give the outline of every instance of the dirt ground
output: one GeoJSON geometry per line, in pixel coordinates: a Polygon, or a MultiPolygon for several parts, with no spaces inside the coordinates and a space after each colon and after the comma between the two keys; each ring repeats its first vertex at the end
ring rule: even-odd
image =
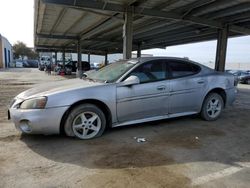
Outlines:
{"type": "Polygon", "coordinates": [[[100,138],[88,141],[84,141],[57,135],[50,136],[36,135],[24,135],[16,131],[13,124],[7,120],[7,111],[8,105],[13,97],[22,91],[32,87],[36,84],[65,79],[59,76],[49,76],[35,69],[9,69],[4,71],[0,69],[0,187],[109,187],[191,187],[250,187],[250,85],[239,85],[239,92],[234,106],[226,109],[220,119],[214,122],[206,122],[195,116],[173,119],[117,128],[109,130],[100,138]],[[137,143],[134,137],[145,137],[147,142],[137,143]]]}

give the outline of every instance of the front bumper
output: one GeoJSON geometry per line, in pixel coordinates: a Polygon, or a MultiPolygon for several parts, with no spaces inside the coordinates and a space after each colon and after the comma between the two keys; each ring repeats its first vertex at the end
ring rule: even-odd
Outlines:
{"type": "Polygon", "coordinates": [[[68,106],[64,106],[66,107],[60,107],[44,109],[22,109],[10,108],[9,110],[9,114],[11,119],[14,123],[16,128],[22,132],[26,133],[35,134],[46,134],[44,135],[53,134],[59,134],[60,132],[60,123],[63,115],[68,108],[68,106]]]}

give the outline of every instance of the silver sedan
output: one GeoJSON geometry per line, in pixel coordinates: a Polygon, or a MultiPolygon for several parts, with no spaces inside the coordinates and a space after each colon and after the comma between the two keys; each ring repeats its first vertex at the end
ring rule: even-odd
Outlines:
{"type": "Polygon", "coordinates": [[[216,71],[195,62],[180,58],[154,57],[142,58],[119,61],[103,68],[98,71],[93,71],[86,75],[85,79],[74,79],[45,84],[25,91],[14,98],[9,110],[9,114],[17,129],[25,133],[34,134],[55,134],[64,133],[69,136],[73,136],[83,139],[89,139],[101,136],[107,127],[114,127],[170,118],[195,114],[200,114],[203,119],[209,121],[216,120],[221,114],[224,107],[232,104],[235,99],[237,82],[233,75],[216,71]]]}

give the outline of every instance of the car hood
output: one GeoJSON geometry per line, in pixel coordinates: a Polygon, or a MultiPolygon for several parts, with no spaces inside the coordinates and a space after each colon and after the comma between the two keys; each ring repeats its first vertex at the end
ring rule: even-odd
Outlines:
{"type": "Polygon", "coordinates": [[[27,90],[21,93],[17,96],[17,98],[24,99],[36,97],[41,96],[46,96],[57,93],[62,92],[64,92],[72,90],[86,88],[102,85],[106,84],[104,83],[91,81],[79,79],[72,79],[60,81],[56,81],[51,83],[42,84],[27,90]]]}

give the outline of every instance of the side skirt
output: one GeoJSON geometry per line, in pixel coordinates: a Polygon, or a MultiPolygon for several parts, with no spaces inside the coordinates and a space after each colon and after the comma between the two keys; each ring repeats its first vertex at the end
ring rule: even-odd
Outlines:
{"type": "Polygon", "coordinates": [[[120,123],[116,123],[111,126],[113,127],[117,127],[122,126],[135,124],[147,122],[160,120],[164,119],[168,119],[178,117],[191,115],[199,113],[197,112],[182,112],[184,113],[171,114],[160,116],[158,116],[147,118],[135,120],[122,122],[120,123]]]}

